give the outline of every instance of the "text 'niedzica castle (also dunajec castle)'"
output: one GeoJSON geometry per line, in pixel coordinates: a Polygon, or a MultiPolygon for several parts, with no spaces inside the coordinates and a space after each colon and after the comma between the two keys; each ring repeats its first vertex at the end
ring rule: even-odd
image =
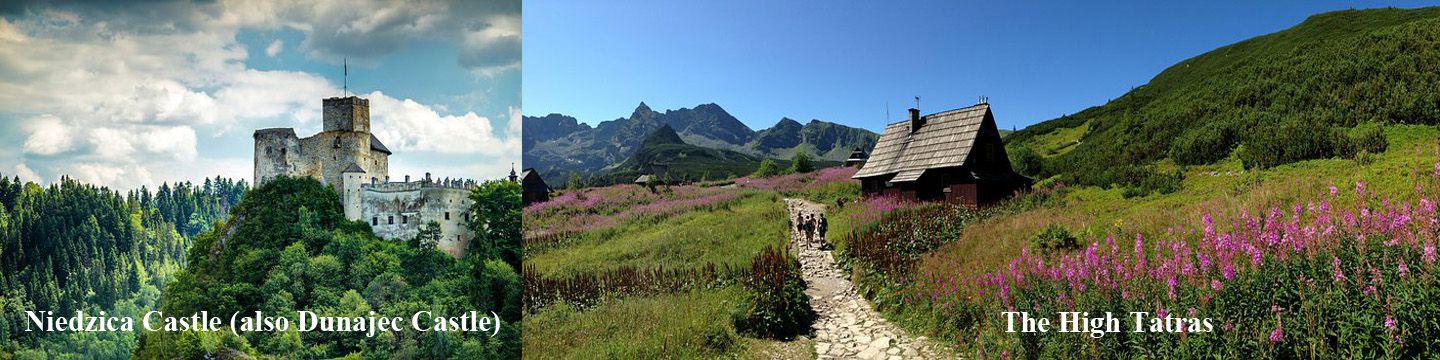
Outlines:
{"type": "Polygon", "coordinates": [[[442,235],[437,247],[453,256],[461,256],[475,235],[467,225],[471,217],[469,191],[477,181],[462,179],[432,179],[428,172],[424,178],[412,180],[408,174],[400,181],[391,181],[388,158],[392,153],[370,130],[369,100],[354,96],[323,99],[323,132],[300,139],[292,128],[273,128],[256,130],[254,134],[254,183],[258,186],[279,176],[312,177],[334,188],[340,195],[346,218],[370,223],[376,235],[388,239],[404,240],[412,238],[430,221],[439,223],[442,235]]]}

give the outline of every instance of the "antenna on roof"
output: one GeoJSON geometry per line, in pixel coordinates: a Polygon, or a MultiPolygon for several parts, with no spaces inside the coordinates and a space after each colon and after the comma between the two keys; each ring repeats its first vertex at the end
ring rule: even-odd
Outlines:
{"type": "Polygon", "coordinates": [[[886,114],[884,120],[883,118],[883,122],[889,124],[887,123],[891,121],[890,114],[890,107],[888,101],[886,103],[886,114]]]}
{"type": "Polygon", "coordinates": [[[988,104],[988,97],[981,95],[978,100],[978,104],[988,104]]]}
{"type": "Polygon", "coordinates": [[[920,108],[920,96],[914,96],[916,104],[915,108],[918,109],[920,108]]]}

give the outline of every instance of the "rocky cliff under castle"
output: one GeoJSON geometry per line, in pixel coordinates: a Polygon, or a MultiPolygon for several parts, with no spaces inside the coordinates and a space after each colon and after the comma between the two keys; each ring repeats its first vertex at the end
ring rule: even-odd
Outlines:
{"type": "Polygon", "coordinates": [[[477,183],[472,180],[433,180],[429,173],[413,182],[407,174],[402,181],[390,181],[388,157],[393,153],[370,131],[369,100],[353,96],[323,99],[323,131],[300,139],[292,128],[274,128],[255,130],[254,182],[257,186],[280,176],[311,177],[331,186],[340,194],[345,215],[348,219],[365,221],[371,225],[375,233],[382,238],[402,240],[414,237],[427,222],[439,222],[442,235],[438,248],[454,256],[461,256],[475,235],[466,225],[470,219],[468,190],[477,183]]]}

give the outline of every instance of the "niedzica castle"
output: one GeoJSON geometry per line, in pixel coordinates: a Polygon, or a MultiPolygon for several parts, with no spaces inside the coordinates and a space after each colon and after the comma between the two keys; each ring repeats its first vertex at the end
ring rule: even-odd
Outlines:
{"type": "Polygon", "coordinates": [[[348,219],[365,221],[371,225],[375,233],[382,238],[402,240],[413,238],[425,224],[431,221],[439,222],[442,235],[438,248],[454,256],[461,256],[475,235],[467,226],[470,216],[469,189],[477,183],[472,180],[432,179],[428,172],[423,178],[413,180],[407,175],[400,181],[392,181],[388,168],[391,151],[370,132],[370,114],[368,100],[353,96],[323,99],[323,132],[300,139],[292,128],[273,128],[256,130],[254,134],[254,182],[257,186],[280,176],[308,176],[334,188],[340,194],[345,215],[348,219]]]}

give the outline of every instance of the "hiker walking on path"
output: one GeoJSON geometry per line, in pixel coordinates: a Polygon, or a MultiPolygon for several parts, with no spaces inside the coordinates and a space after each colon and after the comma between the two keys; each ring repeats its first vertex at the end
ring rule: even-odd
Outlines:
{"type": "Polygon", "coordinates": [[[785,199],[792,217],[798,220],[797,228],[791,234],[791,243],[796,249],[796,256],[800,263],[811,307],[816,311],[817,319],[812,325],[816,354],[818,359],[937,359],[956,358],[953,351],[922,336],[913,336],[883,318],[859,293],[849,278],[849,272],[836,265],[832,253],[823,249],[829,247],[825,237],[828,230],[828,221],[824,214],[825,206],[798,199],[785,199]]]}

